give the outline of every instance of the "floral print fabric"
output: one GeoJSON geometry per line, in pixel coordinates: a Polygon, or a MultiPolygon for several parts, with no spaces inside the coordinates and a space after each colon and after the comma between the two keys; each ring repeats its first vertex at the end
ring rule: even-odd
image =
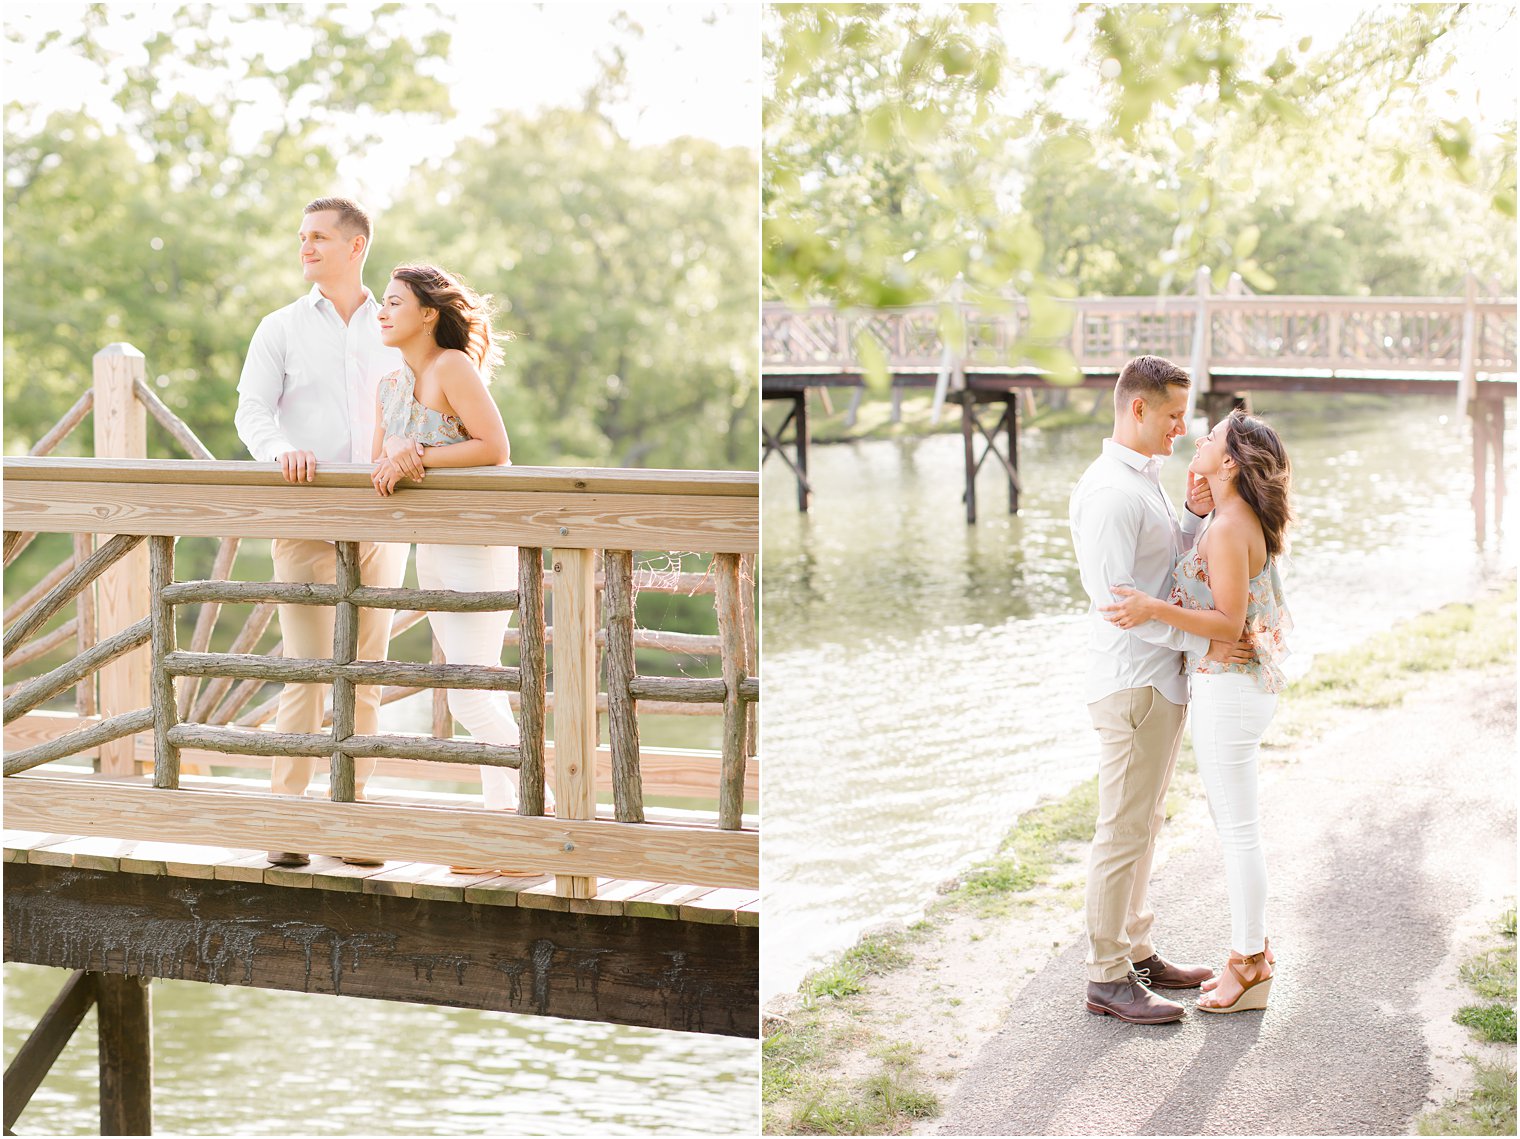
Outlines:
{"type": "MultiPolygon", "coordinates": [[[[1287,685],[1281,662],[1289,655],[1286,638],[1293,625],[1285,601],[1277,558],[1269,558],[1267,565],[1250,581],[1244,635],[1252,641],[1257,660],[1246,664],[1233,664],[1206,660],[1203,653],[1187,653],[1187,672],[1214,674],[1235,673],[1255,676],[1266,693],[1278,693],[1287,685]]],[[[1206,564],[1196,545],[1179,560],[1174,572],[1174,586],[1169,601],[1186,609],[1207,610],[1215,608],[1206,564]]]]}
{"type": "Polygon", "coordinates": [[[411,438],[425,446],[440,446],[460,443],[471,438],[460,420],[455,416],[442,413],[417,401],[414,396],[415,376],[406,364],[401,369],[382,378],[378,386],[384,436],[401,436],[411,438]]]}

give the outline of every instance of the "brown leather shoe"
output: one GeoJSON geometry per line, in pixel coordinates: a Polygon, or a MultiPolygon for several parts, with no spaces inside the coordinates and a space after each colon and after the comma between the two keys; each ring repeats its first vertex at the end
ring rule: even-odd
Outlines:
{"type": "Polygon", "coordinates": [[[1142,1024],[1156,1024],[1167,1023],[1182,1019],[1185,1014],[1184,1005],[1154,995],[1133,971],[1125,979],[1114,982],[1087,982],[1086,1009],[1095,1014],[1113,1016],[1126,1022],[1142,1024]]]}
{"type": "Polygon", "coordinates": [[[269,862],[277,866],[297,867],[309,864],[309,859],[306,854],[294,852],[269,851],[267,857],[269,862]]]}
{"type": "Polygon", "coordinates": [[[1160,956],[1154,954],[1143,960],[1134,962],[1132,967],[1140,980],[1150,987],[1169,989],[1186,989],[1195,988],[1214,976],[1214,971],[1206,966],[1193,966],[1179,965],[1167,962],[1160,956]]]}
{"type": "Polygon", "coordinates": [[[341,861],[345,864],[362,867],[379,867],[384,865],[384,861],[380,859],[360,856],[342,856],[341,861]]]}

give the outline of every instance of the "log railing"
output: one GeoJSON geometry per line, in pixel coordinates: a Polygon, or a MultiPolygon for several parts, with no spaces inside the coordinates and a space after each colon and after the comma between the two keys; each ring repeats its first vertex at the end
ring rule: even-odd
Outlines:
{"type": "Polygon", "coordinates": [[[8,751],[7,825],[74,833],[359,854],[437,862],[536,866],[557,875],[560,893],[588,897],[598,875],[751,887],[757,882],[757,835],[744,826],[743,802],[753,796],[755,669],[752,568],[758,528],[757,479],[750,473],[511,469],[442,472],[383,501],[373,494],[364,467],[324,466],[313,485],[287,486],[269,463],[26,458],[5,461],[5,519],[19,533],[109,534],[99,548],[54,571],[10,608],[4,651],[10,656],[94,580],[147,546],[144,613],[65,663],[12,689],[4,703],[7,726],[88,677],[150,646],[145,705],[77,717],[75,730],[8,751]],[[651,703],[711,706],[723,715],[721,762],[716,763],[717,819],[645,823],[637,710],[651,703]],[[359,609],[368,605],[402,610],[400,623],[430,610],[518,609],[519,666],[496,668],[353,660],[359,609]],[[489,687],[516,693],[523,732],[518,747],[396,734],[356,735],[353,730],[353,686],[384,683],[392,693],[451,687],[489,687]],[[462,544],[519,545],[521,556],[517,588],[471,594],[365,587],[357,581],[357,542],[439,540],[462,544]],[[523,800],[517,815],[466,808],[429,809],[389,802],[353,803],[353,759],[380,756],[451,766],[493,764],[519,767],[523,800]],[[634,628],[632,599],[639,582],[633,552],[642,548],[708,554],[720,634],[706,639],[634,628]],[[179,775],[180,756],[191,748],[199,755],[315,755],[329,758],[331,803],[297,801],[179,775]],[[340,580],[328,586],[228,580],[239,541],[277,536],[321,538],[337,542],[340,580]],[[269,681],[332,684],[331,728],[307,735],[280,734],[228,721],[269,681]],[[333,658],[317,661],[253,654],[277,603],[326,604],[337,607],[333,658]],[[45,763],[151,731],[155,786],[33,770],[45,763]],[[632,652],[641,642],[682,651],[720,649],[723,675],[709,678],[639,676],[632,652]],[[221,539],[211,577],[175,581],[175,539],[205,536],[221,539]],[[214,607],[252,603],[254,613],[225,653],[208,652],[214,607]],[[607,708],[613,820],[596,820],[598,707],[607,708]],[[190,648],[177,646],[175,608],[191,603],[202,607],[190,648]],[[553,762],[557,815],[543,818],[544,767],[553,762]],[[597,693],[597,644],[605,648],[606,693],[597,693]],[[598,618],[596,560],[601,554],[605,600],[598,618]],[[551,706],[555,717],[551,752],[544,725],[551,706]],[[545,623],[545,590],[553,603],[553,625],[545,623]],[[544,572],[543,550],[552,550],[553,574],[544,572]],[[546,667],[552,644],[553,692],[546,667]]]}
{"type": "MultiPolygon", "coordinates": [[[[1058,302],[1071,313],[1069,332],[1038,342],[1067,349],[1081,370],[1114,369],[1135,355],[1155,353],[1188,364],[1207,388],[1209,373],[1271,369],[1435,373],[1460,376],[1469,387],[1479,373],[1513,373],[1516,369],[1516,301],[1514,297],[1479,299],[1473,280],[1461,298],[1271,296],[1210,293],[1206,270],[1189,296],[1084,298],[1058,302]]],[[[1029,305],[1020,298],[995,305],[926,305],[889,310],[847,311],[821,306],[799,309],[771,301],[762,306],[762,356],[765,373],[846,374],[864,371],[861,344],[869,339],[892,372],[937,372],[947,367],[947,347],[941,329],[956,329],[948,354],[963,371],[1020,367],[1015,345],[1030,325],[1029,305]]]]}

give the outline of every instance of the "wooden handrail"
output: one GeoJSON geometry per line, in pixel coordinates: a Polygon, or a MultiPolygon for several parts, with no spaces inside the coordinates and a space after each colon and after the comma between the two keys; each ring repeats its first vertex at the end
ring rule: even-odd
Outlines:
{"type": "Polygon", "coordinates": [[[17,458],[4,460],[4,502],[7,524],[21,530],[257,538],[287,537],[328,540],[536,546],[569,549],[623,548],[748,553],[758,550],[757,475],[751,472],[626,471],[600,475],[547,468],[476,468],[429,475],[424,487],[402,489],[382,500],[368,482],[368,467],[340,463],[320,470],[312,484],[286,484],[273,464],[220,462],[17,458]]]}
{"type": "MultiPolygon", "coordinates": [[[[384,500],[373,493],[365,467],[334,465],[309,484],[287,485],[271,464],[130,460],[24,459],[5,462],[6,521],[31,531],[116,535],[64,577],[8,631],[13,646],[86,577],[144,536],[150,539],[151,708],[110,717],[12,755],[8,774],[138,731],[153,731],[156,794],[179,791],[179,751],[324,756],[329,762],[331,807],[352,803],[355,759],[387,757],[520,768],[522,816],[543,812],[546,705],[543,546],[554,550],[557,826],[595,820],[596,720],[596,647],[602,641],[628,656],[634,643],[632,549],[676,549],[715,555],[713,571],[677,583],[699,589],[711,576],[721,611],[719,637],[674,638],[671,648],[734,654],[722,678],[641,677],[626,668],[619,687],[625,725],[636,702],[706,702],[721,707],[725,719],[723,763],[714,773],[722,829],[741,828],[753,703],[757,699],[739,571],[758,547],[757,475],[747,472],[594,472],[495,468],[446,472],[384,500]],[[357,660],[357,614],[364,606],[459,611],[517,608],[521,666],[513,668],[357,660]],[[388,682],[400,688],[439,686],[520,691],[522,743],[512,748],[461,740],[354,734],[354,686],[388,682]],[[520,546],[518,588],[470,594],[360,586],[357,571],[357,542],[441,539],[455,543],[520,546]],[[230,572],[235,542],[248,536],[320,537],[337,543],[339,576],[334,585],[175,580],[175,535],[221,537],[214,579],[230,572]],[[301,736],[179,721],[226,705],[228,683],[208,686],[201,700],[178,679],[191,676],[333,685],[332,731],[301,736]],[[276,602],[336,606],[336,637],[331,661],[250,655],[276,602]],[[238,635],[243,653],[206,652],[214,617],[198,620],[195,648],[182,652],[176,644],[174,606],[237,603],[265,606],[238,635]],[[620,560],[607,580],[609,626],[597,615],[596,553],[604,549],[620,560]]],[[[617,817],[631,823],[642,819],[636,719],[631,748],[619,747],[617,817]]],[[[593,897],[597,881],[583,860],[543,859],[564,895],[593,897]]],[[[127,650],[87,653],[20,694],[30,709],[39,690],[63,690],[82,668],[118,657],[127,650]]],[[[255,825],[231,804],[226,820],[233,829],[255,825]]],[[[413,849],[420,832],[405,832],[395,849],[413,849]]],[[[70,790],[79,808],[94,792],[70,790]]]]}

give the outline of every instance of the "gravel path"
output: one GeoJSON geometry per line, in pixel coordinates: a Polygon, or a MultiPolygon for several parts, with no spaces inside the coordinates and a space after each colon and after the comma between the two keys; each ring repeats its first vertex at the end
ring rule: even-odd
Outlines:
{"type": "MultiPolygon", "coordinates": [[[[1430,1008],[1420,997],[1479,909],[1493,914],[1514,894],[1516,857],[1516,698],[1514,674],[1442,673],[1394,710],[1354,710],[1291,763],[1269,765],[1263,781],[1263,821],[1271,883],[1269,929],[1279,965],[1268,1012],[1215,1016],[1190,1011],[1198,992],[1180,994],[1190,1014],[1175,1025],[1139,1026],[1089,1014],[1083,1006],[1085,944],[1073,942],[1028,983],[957,1089],[936,1129],[941,1134],[1059,1135],[1114,1134],[1404,1134],[1425,1104],[1432,1080],[1430,1008]]],[[[1229,932],[1222,863],[1213,835],[1166,861],[1152,885],[1160,950],[1176,960],[1220,965],[1229,932]]]]}

